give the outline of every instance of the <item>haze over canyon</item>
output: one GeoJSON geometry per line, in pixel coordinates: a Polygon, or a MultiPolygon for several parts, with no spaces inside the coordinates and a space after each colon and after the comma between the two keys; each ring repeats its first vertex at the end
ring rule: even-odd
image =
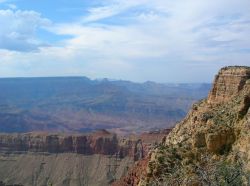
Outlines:
{"type": "Polygon", "coordinates": [[[97,80],[91,80],[85,77],[54,77],[50,78],[0,78],[0,132],[19,132],[42,131],[67,132],[90,132],[99,129],[105,129],[119,133],[135,133],[173,127],[175,123],[183,118],[191,105],[196,101],[205,97],[210,88],[210,84],[160,84],[152,82],[140,83],[135,83],[127,81],[112,81],[107,79],[97,80]]]}

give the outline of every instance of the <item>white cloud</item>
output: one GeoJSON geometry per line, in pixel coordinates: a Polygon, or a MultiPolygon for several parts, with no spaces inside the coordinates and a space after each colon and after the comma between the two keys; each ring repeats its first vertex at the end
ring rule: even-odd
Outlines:
{"type": "Polygon", "coordinates": [[[89,15],[85,17],[82,18],[82,22],[84,23],[86,22],[90,22],[99,20],[109,17],[113,16],[119,13],[124,8],[122,8],[118,6],[111,6],[113,7],[105,6],[107,7],[103,6],[105,7],[101,7],[89,9],[89,15]]]}
{"type": "MultiPolygon", "coordinates": [[[[180,1],[160,0],[155,1],[149,0],[107,0],[102,6],[91,8],[88,15],[80,18],[78,22],[56,24],[46,28],[49,31],[58,35],[69,35],[73,37],[60,41],[49,47],[40,46],[40,50],[35,53],[8,52],[7,56],[0,65],[5,67],[0,70],[0,74],[11,74],[16,65],[15,74],[30,76],[49,75],[86,75],[92,77],[103,77],[118,78],[140,81],[149,80],[162,81],[206,81],[211,80],[214,73],[221,67],[227,65],[250,65],[250,0],[205,0],[201,1],[193,0],[180,1]],[[17,64],[23,64],[22,68],[17,64]]],[[[38,13],[35,23],[30,21],[28,25],[32,25],[28,32],[21,32],[19,28],[27,28],[23,23],[14,33],[12,27],[2,35],[8,35],[8,40],[17,42],[17,38],[27,37],[23,40],[19,39],[23,44],[37,42],[34,36],[35,30],[47,22],[38,13]]],[[[15,22],[13,19],[7,22],[15,22]]],[[[7,52],[2,51],[3,55],[7,52]]]]}
{"type": "Polygon", "coordinates": [[[0,32],[0,48],[4,49],[22,51],[29,51],[36,50],[42,43],[35,37],[37,29],[48,25],[50,22],[48,19],[42,18],[40,14],[36,12],[32,11],[8,10],[0,10],[0,23],[1,27],[0,32]]]}
{"type": "Polygon", "coordinates": [[[82,23],[97,21],[117,15],[126,11],[131,8],[142,5],[148,1],[146,0],[134,1],[130,0],[124,1],[125,0],[118,1],[120,0],[107,0],[105,4],[105,5],[97,7],[91,8],[88,11],[89,14],[86,16],[82,17],[81,22],[84,22],[82,23]]]}
{"type": "Polygon", "coordinates": [[[184,2],[179,0],[175,1],[136,1],[121,1],[114,1],[108,6],[91,9],[91,13],[85,20],[96,22],[102,18],[112,17],[131,8],[141,6],[145,7],[142,12],[140,8],[134,16],[134,21],[128,25],[110,25],[106,24],[84,25],[79,24],[73,25],[60,25],[57,29],[57,34],[71,34],[76,37],[67,41],[68,45],[81,48],[95,49],[96,54],[103,53],[111,56],[112,52],[121,57],[125,55],[129,57],[166,57],[166,59],[179,56],[180,60],[184,58],[189,60],[201,55],[218,55],[218,53],[233,52],[239,51],[239,47],[250,48],[250,45],[247,38],[247,34],[250,34],[249,24],[250,8],[250,3],[245,0],[239,1],[227,0],[215,1],[203,1],[189,0],[184,2]]]}

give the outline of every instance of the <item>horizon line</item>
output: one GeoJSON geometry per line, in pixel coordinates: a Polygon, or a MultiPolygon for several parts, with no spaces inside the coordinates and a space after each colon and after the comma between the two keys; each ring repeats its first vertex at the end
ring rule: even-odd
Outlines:
{"type": "Polygon", "coordinates": [[[142,84],[148,83],[165,84],[212,84],[213,81],[209,82],[159,82],[151,80],[141,81],[142,82],[129,80],[123,79],[116,79],[104,77],[105,78],[90,78],[86,76],[82,75],[84,76],[77,75],[79,76],[74,75],[64,76],[57,75],[59,76],[54,75],[56,76],[12,76],[0,77],[1,81],[3,79],[31,79],[54,78],[85,78],[91,81],[104,81],[106,80],[110,82],[114,81],[118,82],[119,81],[135,83],[142,84]]]}

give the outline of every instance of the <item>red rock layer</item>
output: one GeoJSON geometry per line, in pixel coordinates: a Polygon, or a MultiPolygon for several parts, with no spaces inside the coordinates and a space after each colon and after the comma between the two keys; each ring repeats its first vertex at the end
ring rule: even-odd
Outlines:
{"type": "Polygon", "coordinates": [[[27,152],[25,151],[34,152],[62,153],[66,152],[84,154],[89,155],[96,154],[111,155],[115,155],[120,158],[128,157],[133,157],[135,161],[142,159],[145,155],[146,145],[138,138],[133,140],[124,138],[125,139],[119,139],[116,134],[113,134],[106,131],[100,131],[87,135],[67,135],[36,133],[14,134],[0,134],[0,152],[27,152]]]}

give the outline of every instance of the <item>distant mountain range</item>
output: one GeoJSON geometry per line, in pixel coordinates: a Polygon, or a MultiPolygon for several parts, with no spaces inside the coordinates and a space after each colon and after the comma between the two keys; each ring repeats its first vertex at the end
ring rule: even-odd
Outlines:
{"type": "Polygon", "coordinates": [[[118,81],[105,79],[99,80],[91,80],[85,77],[49,77],[47,78],[0,78],[0,132],[18,132],[41,131],[72,132],[87,132],[99,129],[108,129],[115,132],[122,133],[142,132],[162,128],[173,127],[175,123],[183,118],[191,104],[200,99],[204,98],[207,94],[212,84],[160,84],[152,82],[139,83],[135,83],[127,81],[118,81]]]}

